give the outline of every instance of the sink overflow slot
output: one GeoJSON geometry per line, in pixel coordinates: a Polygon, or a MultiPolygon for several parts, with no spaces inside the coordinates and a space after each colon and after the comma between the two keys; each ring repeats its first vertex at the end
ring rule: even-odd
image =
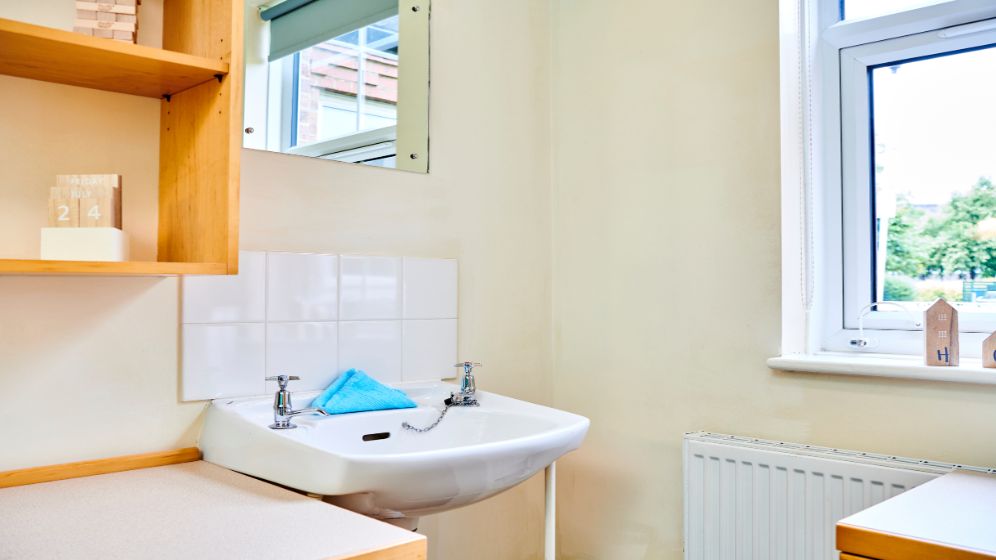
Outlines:
{"type": "Polygon", "coordinates": [[[390,437],[390,432],[382,432],[376,433],[366,434],[362,436],[362,441],[374,441],[386,439],[390,437]]]}

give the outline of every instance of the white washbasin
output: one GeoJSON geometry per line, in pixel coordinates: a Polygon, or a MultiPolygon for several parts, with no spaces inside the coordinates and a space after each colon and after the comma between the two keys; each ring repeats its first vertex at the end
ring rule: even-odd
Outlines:
{"type": "MultiPolygon", "coordinates": [[[[478,390],[479,407],[453,407],[434,430],[422,434],[401,428],[404,421],[416,426],[429,426],[438,416],[444,399],[457,388],[446,383],[427,383],[400,387],[420,406],[414,409],[370,412],[323,417],[309,414],[295,417],[296,430],[272,430],[267,427],[273,420],[271,397],[216,400],[209,406],[200,443],[206,461],[305,492],[340,497],[331,501],[379,518],[412,518],[459,507],[490,497],[521,482],[580,445],[587,432],[590,420],[578,415],[478,390]]],[[[305,408],[317,392],[294,393],[295,408],[305,408]]]]}

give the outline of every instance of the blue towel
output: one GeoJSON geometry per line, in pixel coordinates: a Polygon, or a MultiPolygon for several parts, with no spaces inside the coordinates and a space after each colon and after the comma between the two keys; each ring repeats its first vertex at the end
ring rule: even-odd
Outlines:
{"type": "Polygon", "coordinates": [[[338,414],[369,411],[410,408],[418,406],[402,391],[385,386],[361,371],[354,369],[350,369],[341,375],[317,397],[311,403],[311,407],[322,408],[330,414],[338,414]]]}

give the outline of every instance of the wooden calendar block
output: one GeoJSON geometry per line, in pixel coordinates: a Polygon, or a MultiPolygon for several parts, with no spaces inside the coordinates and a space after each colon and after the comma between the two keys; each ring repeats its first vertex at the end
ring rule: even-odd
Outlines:
{"type": "Polygon", "coordinates": [[[121,41],[131,42],[135,42],[135,33],[132,31],[113,31],[113,39],[121,41]]]}
{"type": "Polygon", "coordinates": [[[66,187],[53,187],[50,189],[49,206],[49,217],[48,222],[50,227],[60,228],[63,227],[79,227],[79,200],[72,197],[70,189],[66,187]]]}
{"type": "Polygon", "coordinates": [[[89,10],[83,10],[77,9],[76,14],[76,19],[90,20],[97,19],[97,12],[89,10]]]}
{"type": "Polygon", "coordinates": [[[113,195],[109,190],[105,192],[95,192],[92,196],[79,199],[79,205],[80,227],[112,227],[120,229],[120,223],[116,223],[116,210],[113,195]]]}
{"type": "Polygon", "coordinates": [[[988,368],[996,368],[996,331],[983,341],[982,358],[983,367],[988,368]]]}
{"type": "Polygon", "coordinates": [[[957,366],[959,362],[959,335],[958,314],[957,310],[942,298],[937,301],[925,311],[924,323],[925,327],[925,363],[929,366],[957,366]]]}
{"type": "Polygon", "coordinates": [[[122,183],[121,176],[116,174],[107,174],[103,175],[57,175],[57,186],[68,189],[71,197],[77,199],[79,203],[79,225],[83,227],[111,227],[122,229],[122,210],[121,197],[122,183]]]}

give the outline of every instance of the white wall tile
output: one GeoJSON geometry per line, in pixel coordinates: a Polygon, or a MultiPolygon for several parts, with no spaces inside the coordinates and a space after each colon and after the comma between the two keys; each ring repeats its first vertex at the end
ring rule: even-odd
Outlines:
{"type": "Polygon", "coordinates": [[[265,359],[264,346],[265,326],[261,323],[242,324],[189,324],[183,326],[182,372],[182,397],[184,401],[255,395],[261,394],[264,390],[265,359]]]}
{"type": "Polygon", "coordinates": [[[340,261],[340,320],[400,319],[402,310],[401,259],[396,257],[371,257],[341,256],[340,261]]]}
{"type": "Polygon", "coordinates": [[[402,342],[402,332],[401,321],[341,321],[339,325],[339,373],[353,368],[362,370],[383,383],[401,382],[402,342]]]}
{"type": "Polygon", "coordinates": [[[457,321],[453,319],[440,319],[436,320],[403,320],[403,381],[437,380],[452,377],[455,370],[453,366],[457,360],[457,321]]]}
{"type": "Polygon", "coordinates": [[[265,252],[240,252],[239,274],[232,276],[183,276],[183,286],[182,319],[184,323],[215,323],[260,322],[265,321],[265,305],[266,263],[265,252]]]}
{"type": "MultiPolygon", "coordinates": [[[[283,374],[300,376],[300,380],[294,381],[288,386],[291,391],[323,390],[337,377],[337,342],[337,322],[269,323],[266,328],[266,377],[283,374]]],[[[278,385],[274,382],[266,382],[266,392],[276,391],[278,385]]],[[[305,407],[307,403],[294,403],[294,407],[305,407]]]]}
{"type": "Polygon", "coordinates": [[[403,271],[403,318],[408,319],[455,319],[457,315],[457,300],[458,270],[457,261],[452,259],[430,259],[405,257],[403,271]]]}
{"type": "Polygon", "coordinates": [[[337,319],[338,256],[333,255],[287,253],[267,253],[267,321],[328,321],[337,319]]]}

